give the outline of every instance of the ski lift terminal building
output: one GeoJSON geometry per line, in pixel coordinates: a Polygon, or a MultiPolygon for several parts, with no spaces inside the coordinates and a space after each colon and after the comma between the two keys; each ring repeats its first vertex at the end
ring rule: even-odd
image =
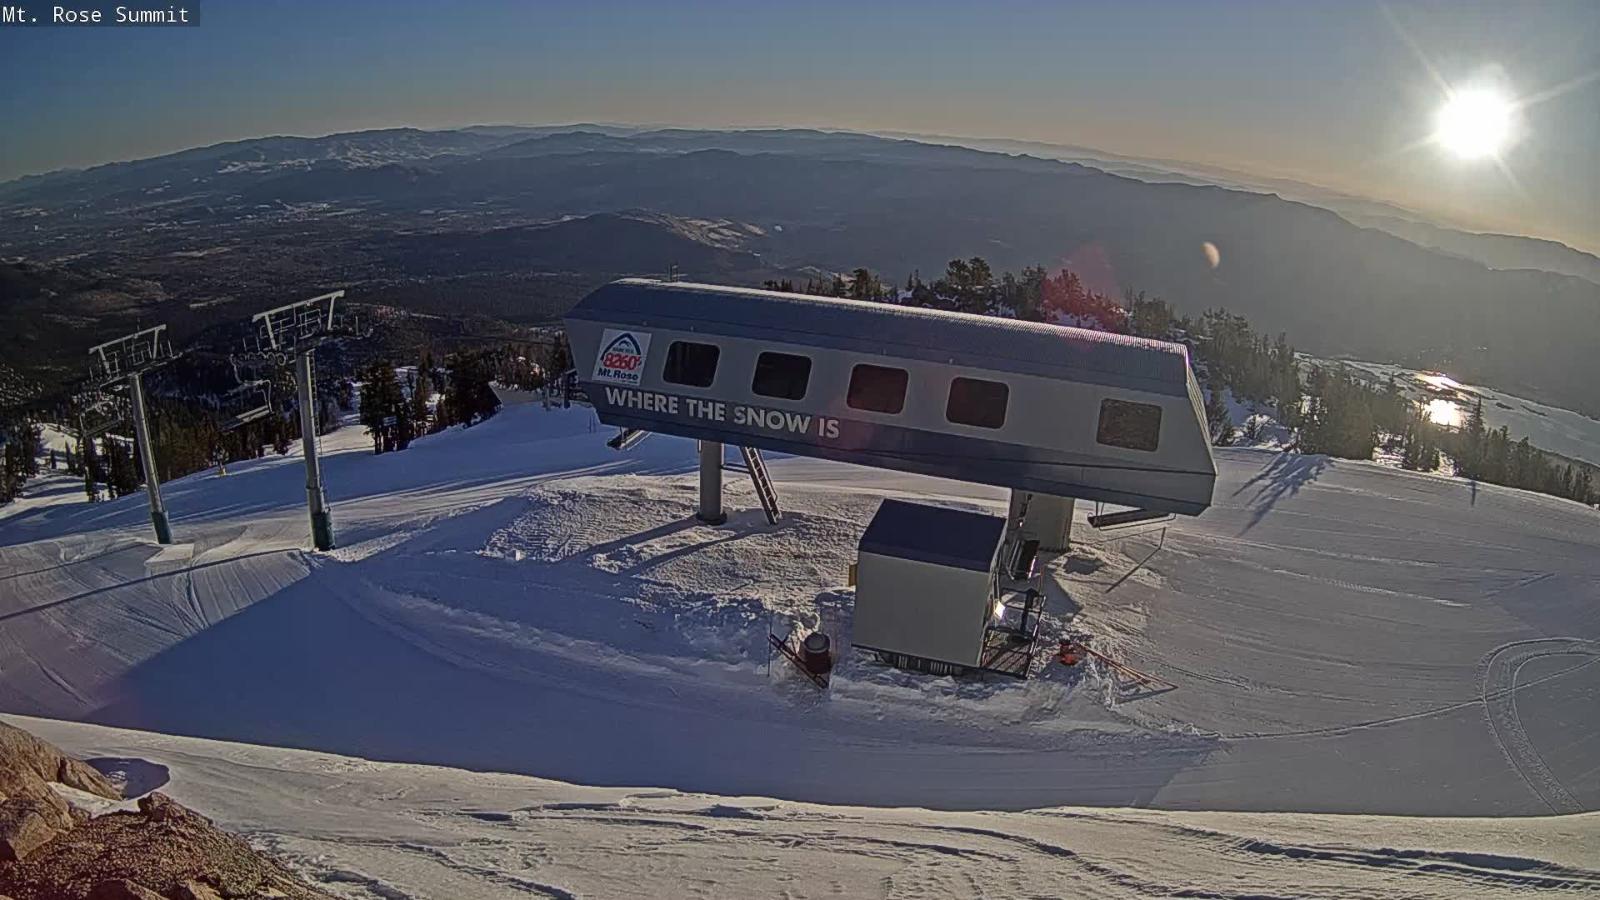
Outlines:
{"type": "Polygon", "coordinates": [[[1052,496],[1090,499],[1167,513],[1197,515],[1209,505],[1216,476],[1200,392],[1183,345],[1046,324],[882,304],[690,283],[627,279],[596,289],[568,314],[567,325],[580,379],[602,422],[611,425],[1000,486],[1052,496]]]}
{"type": "MultiPolygon", "coordinates": [[[[1065,549],[1076,498],[1136,508],[1116,516],[1198,515],[1210,505],[1216,477],[1202,397],[1183,345],[1055,325],[884,304],[692,283],[624,278],[590,293],[565,318],[579,382],[601,421],[624,430],[612,445],[624,449],[651,431],[700,440],[700,518],[720,522],[723,443],[741,446],[770,519],[776,520],[776,502],[757,451],[766,450],[1011,488],[1011,510],[1004,520],[887,500],[862,540],[855,641],[884,653],[956,667],[1005,670],[992,662],[1011,651],[995,644],[992,620],[1014,606],[1037,632],[1036,590],[1017,602],[1001,583],[1031,580],[1033,552],[1065,549]],[[932,539],[933,519],[949,520],[948,534],[932,539]]],[[[1010,641],[1030,629],[1009,628],[1010,641]]]]}

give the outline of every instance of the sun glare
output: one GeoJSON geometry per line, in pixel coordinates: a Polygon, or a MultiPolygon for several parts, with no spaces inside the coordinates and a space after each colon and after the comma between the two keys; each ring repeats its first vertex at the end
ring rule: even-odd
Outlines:
{"type": "Polygon", "coordinates": [[[1469,89],[1453,93],[1439,113],[1436,121],[1435,140],[1443,147],[1462,159],[1478,159],[1497,155],[1507,144],[1512,136],[1514,107],[1511,101],[1501,93],[1488,89],[1469,89]]]}
{"type": "Polygon", "coordinates": [[[1455,428],[1461,427],[1463,423],[1463,415],[1459,404],[1451,400],[1437,398],[1429,401],[1425,411],[1430,421],[1439,425],[1455,428]]]}

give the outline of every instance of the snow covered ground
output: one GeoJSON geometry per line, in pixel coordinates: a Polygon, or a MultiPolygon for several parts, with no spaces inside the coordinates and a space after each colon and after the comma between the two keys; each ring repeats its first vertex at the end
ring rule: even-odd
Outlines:
{"type": "MultiPolygon", "coordinates": [[[[1567,501],[1378,466],[1250,449],[1221,450],[1215,506],[1158,530],[1097,534],[1079,518],[1075,551],[1051,561],[1049,630],[1087,629],[1099,647],[1179,685],[1161,694],[1120,691],[1097,671],[1049,665],[1031,681],[938,679],[890,670],[848,652],[827,695],[765,660],[766,627],[821,624],[848,650],[850,598],[844,574],[857,536],[882,495],[1001,507],[996,489],[802,459],[771,461],[788,517],[767,527],[747,486],[730,473],[730,525],[693,525],[693,445],[661,436],[616,455],[586,410],[545,412],[530,404],[375,458],[359,428],[330,435],[325,468],[341,550],[307,554],[302,468],[295,452],[169,483],[165,492],[178,546],[152,544],[142,495],[90,507],[64,498],[82,487],[58,477],[29,484],[30,499],[0,511],[0,711],[176,734],[633,789],[605,790],[203,743],[62,724],[37,730],[71,750],[149,757],[215,786],[181,797],[328,869],[414,873],[402,891],[443,897],[462,872],[507,892],[540,890],[490,873],[534,870],[536,882],[585,895],[612,848],[658,834],[664,853],[703,834],[680,877],[705,869],[712,894],[737,895],[735,870],[776,854],[793,896],[826,893],[804,879],[814,863],[821,884],[884,885],[883,866],[929,863],[928,880],[876,893],[1061,893],[1077,879],[1104,878],[1098,891],[1159,892],[1171,882],[1230,897],[1251,881],[1209,882],[1284,858],[1336,885],[1351,863],[1294,848],[1351,844],[1372,853],[1370,878],[1461,863],[1382,850],[1397,844],[1516,856],[1553,828],[1595,846],[1594,817],[1474,824],[1403,826],[1300,814],[1532,816],[1600,809],[1600,514],[1567,501]],[[1184,817],[1170,812],[963,814],[960,810],[1035,810],[1062,805],[1288,812],[1291,818],[1184,817]],[[638,790],[638,786],[769,799],[754,820],[746,802],[638,790]],[[1054,881],[1017,883],[1005,860],[1026,856],[1054,881]],[[544,827],[548,818],[604,826],[605,838],[544,827]],[[803,803],[943,809],[949,813],[820,809],[803,803]],[[288,822],[315,801],[329,818],[298,829],[288,822]],[[344,806],[390,824],[339,826],[344,806]],[[244,791],[284,793],[252,815],[244,791]],[[1179,843],[1193,851],[1186,866],[1163,855],[1179,843]],[[1062,827],[1104,828],[1061,844],[1062,827]],[[416,795],[383,784],[416,781],[416,795]]],[[[1471,885],[1512,890],[1514,883],[1474,873],[1471,885]]]]}
{"type": "Polygon", "coordinates": [[[536,778],[362,760],[334,755],[143,733],[65,722],[5,716],[75,754],[140,774],[139,790],[159,788],[270,849],[323,889],[348,898],[452,898],[869,897],[1504,897],[1578,895],[1600,890],[1594,849],[1600,842],[1600,814],[1522,819],[1434,819],[1256,813],[1208,813],[1067,807],[1008,813],[848,807],[626,787],[583,787],[536,778]]]}

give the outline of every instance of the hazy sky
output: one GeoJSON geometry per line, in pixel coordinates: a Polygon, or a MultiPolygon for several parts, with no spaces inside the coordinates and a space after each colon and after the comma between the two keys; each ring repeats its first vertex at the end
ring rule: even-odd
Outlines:
{"type": "Polygon", "coordinates": [[[0,29],[0,177],[144,156],[230,139],[276,133],[316,134],[381,126],[597,121],[702,125],[805,125],[1035,139],[1280,174],[1451,216],[1468,225],[1554,237],[1600,249],[1600,0],[1400,3],[1317,0],[1250,3],[1182,2],[817,2],[653,0],[646,2],[413,2],[409,0],[204,0],[199,28],[0,29]],[[1523,110],[1522,139],[1497,164],[1454,160],[1425,141],[1442,98],[1428,65],[1451,84],[1492,77],[1524,97],[1568,88],[1523,110]]]}

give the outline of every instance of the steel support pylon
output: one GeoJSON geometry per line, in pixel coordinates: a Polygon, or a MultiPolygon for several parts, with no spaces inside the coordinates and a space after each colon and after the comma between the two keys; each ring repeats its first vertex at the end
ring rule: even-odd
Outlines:
{"type": "Polygon", "coordinates": [[[699,445],[699,466],[700,500],[697,518],[706,524],[720,525],[726,522],[726,516],[722,507],[722,474],[723,446],[721,442],[711,441],[701,441],[699,445]]]}
{"type": "Polygon", "coordinates": [[[296,355],[296,377],[298,390],[302,432],[302,443],[306,474],[306,487],[313,544],[318,551],[328,551],[334,548],[333,528],[322,484],[317,444],[317,419],[315,397],[313,352],[307,351],[296,355]]]}
{"type": "Polygon", "coordinates": [[[158,543],[163,545],[172,544],[171,530],[160,489],[160,485],[141,374],[137,370],[127,377],[132,401],[132,412],[139,454],[142,465],[153,525],[158,543]]]}

